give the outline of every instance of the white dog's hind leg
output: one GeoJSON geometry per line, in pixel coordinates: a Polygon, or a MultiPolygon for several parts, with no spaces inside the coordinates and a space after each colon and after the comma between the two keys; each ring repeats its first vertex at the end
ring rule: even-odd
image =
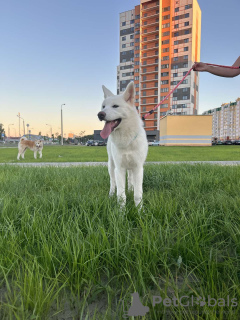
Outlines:
{"type": "Polygon", "coordinates": [[[138,206],[140,203],[140,209],[142,206],[142,196],[143,190],[142,192],[143,176],[143,167],[139,168],[137,168],[133,170],[133,177],[134,195],[134,201],[136,206],[138,206]]]}
{"type": "Polygon", "coordinates": [[[23,160],[25,155],[26,150],[27,149],[23,150],[21,154],[22,158],[23,160]]]}
{"type": "Polygon", "coordinates": [[[39,151],[40,158],[42,158],[42,151],[39,151]]]}
{"type": "Polygon", "coordinates": [[[133,177],[132,170],[128,170],[128,190],[131,191],[133,190],[133,177]]]}
{"type": "Polygon", "coordinates": [[[21,156],[20,152],[20,150],[18,153],[17,160],[20,160],[20,154],[21,156]]]}
{"type": "Polygon", "coordinates": [[[108,164],[108,170],[110,178],[110,187],[109,196],[112,196],[115,192],[116,187],[115,172],[115,166],[113,160],[110,158],[109,157],[108,164]]]}
{"type": "Polygon", "coordinates": [[[120,168],[115,168],[115,174],[117,189],[117,194],[118,202],[119,202],[121,207],[124,207],[126,203],[125,185],[126,183],[126,169],[120,168]]]}

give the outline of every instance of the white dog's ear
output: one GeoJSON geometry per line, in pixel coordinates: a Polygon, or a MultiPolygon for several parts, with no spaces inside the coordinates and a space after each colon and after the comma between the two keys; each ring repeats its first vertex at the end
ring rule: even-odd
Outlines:
{"type": "Polygon", "coordinates": [[[130,104],[134,105],[135,94],[134,87],[134,83],[132,80],[128,85],[124,93],[123,92],[123,97],[125,101],[130,103],[130,104]]]}
{"type": "Polygon", "coordinates": [[[106,98],[110,96],[111,96],[115,95],[108,89],[103,85],[102,84],[102,88],[104,93],[104,98],[106,98]]]}

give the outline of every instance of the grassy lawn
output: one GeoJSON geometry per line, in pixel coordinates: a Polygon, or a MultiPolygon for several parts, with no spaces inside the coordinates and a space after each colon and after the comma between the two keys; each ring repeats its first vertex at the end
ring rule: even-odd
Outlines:
{"type": "MultiPolygon", "coordinates": [[[[125,302],[125,310],[131,306],[131,293],[137,291],[143,304],[148,305],[150,310],[145,317],[134,317],[134,319],[175,319],[180,320],[191,319],[225,319],[238,320],[240,316],[239,296],[240,292],[240,214],[240,168],[205,165],[184,165],[146,165],[144,175],[144,212],[138,212],[133,204],[133,195],[128,193],[126,212],[119,211],[115,197],[108,199],[109,180],[106,167],[54,168],[22,168],[10,166],[0,167],[0,253],[0,319],[40,319],[85,319],[102,320],[123,319],[122,298],[125,302]],[[170,297],[194,296],[194,301],[199,297],[221,299],[216,306],[194,304],[195,307],[152,305],[153,296],[170,297]],[[239,305],[231,306],[233,298],[239,305]],[[229,295],[230,307],[226,300],[229,295]],[[163,312],[169,312],[163,317],[163,312]]],[[[70,148],[72,160],[79,161],[85,152],[85,160],[96,152],[97,160],[106,160],[105,148],[70,148]],[[72,156],[79,153],[78,160],[72,156]]],[[[160,160],[166,160],[167,154],[178,148],[150,148],[150,158],[159,155],[160,160]]],[[[53,155],[55,150],[58,156],[60,148],[45,148],[45,157],[53,155]]],[[[225,147],[229,151],[237,154],[239,149],[225,147]]],[[[219,150],[219,156],[224,147],[205,149],[208,150],[219,150]]],[[[27,156],[32,161],[32,153],[27,156]]],[[[182,157],[186,161],[187,153],[182,157]]],[[[186,304],[186,297],[181,303],[186,304]]]]}
{"type": "MultiPolygon", "coordinates": [[[[149,151],[147,161],[220,161],[235,161],[240,160],[240,146],[215,146],[211,147],[149,147],[149,151]]],[[[33,156],[33,152],[29,150],[26,151],[25,156],[25,160],[21,160],[21,162],[91,162],[98,162],[107,161],[107,154],[106,147],[91,147],[69,146],[45,146],[43,150],[43,158],[35,160],[33,156]]],[[[17,148],[0,148],[0,162],[11,163],[17,162],[17,148]]]]}

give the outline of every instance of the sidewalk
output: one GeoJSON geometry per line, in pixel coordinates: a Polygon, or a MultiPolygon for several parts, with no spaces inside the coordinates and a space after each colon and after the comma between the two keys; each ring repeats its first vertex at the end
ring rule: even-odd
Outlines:
{"type": "MultiPolygon", "coordinates": [[[[23,163],[19,162],[17,163],[0,163],[0,165],[10,165],[24,167],[67,167],[86,166],[107,166],[107,162],[48,162],[23,163]]],[[[145,165],[151,165],[155,164],[155,165],[176,164],[189,164],[193,165],[198,164],[210,164],[214,165],[231,166],[236,166],[240,165],[240,161],[165,161],[161,162],[146,162],[145,165]]]]}

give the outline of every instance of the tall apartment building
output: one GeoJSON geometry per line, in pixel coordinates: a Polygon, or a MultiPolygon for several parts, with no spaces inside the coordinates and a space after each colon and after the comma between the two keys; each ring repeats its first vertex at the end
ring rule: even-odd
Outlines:
{"type": "Polygon", "coordinates": [[[225,103],[220,106],[222,107],[212,109],[204,112],[203,115],[209,115],[209,114],[213,115],[212,120],[212,137],[218,140],[240,140],[240,97],[235,102],[225,103]]]}
{"type": "MultiPolygon", "coordinates": [[[[120,14],[120,63],[117,69],[117,90],[118,94],[123,92],[129,82],[134,80],[136,97],[136,105],[141,116],[148,112],[166,96],[182,78],[192,66],[195,61],[200,61],[201,17],[201,11],[197,0],[140,0],[140,4],[133,9],[120,14]]],[[[151,115],[145,121],[145,128],[153,133],[159,130],[160,117],[165,116],[168,110],[176,114],[195,115],[198,113],[199,95],[199,76],[197,72],[192,72],[171,96],[151,115]]]]}

